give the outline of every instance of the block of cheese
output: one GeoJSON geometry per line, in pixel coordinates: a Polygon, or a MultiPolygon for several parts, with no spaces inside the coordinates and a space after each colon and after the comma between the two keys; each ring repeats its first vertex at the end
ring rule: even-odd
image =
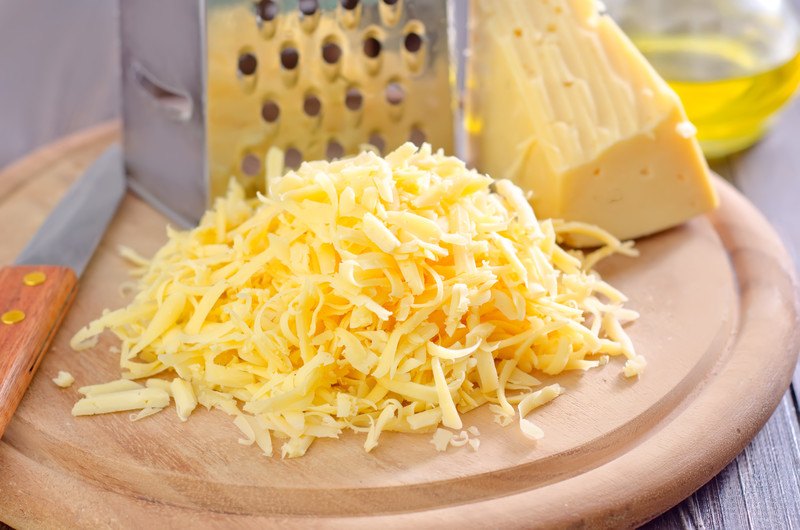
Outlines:
{"type": "MultiPolygon", "coordinates": [[[[666,84],[608,15],[600,14],[594,0],[473,0],[471,11],[471,46],[468,63],[467,127],[472,161],[479,170],[497,178],[508,178],[533,193],[533,205],[538,218],[550,217],[596,224],[622,239],[638,237],[680,224],[691,217],[715,208],[718,200],[710,178],[709,170],[677,95],[666,84]]],[[[589,240],[572,240],[573,244],[591,244],[589,240]]]]}

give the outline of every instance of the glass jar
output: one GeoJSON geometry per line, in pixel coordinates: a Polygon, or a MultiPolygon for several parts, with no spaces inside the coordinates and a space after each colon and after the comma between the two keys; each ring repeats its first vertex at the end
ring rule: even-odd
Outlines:
{"type": "Polygon", "coordinates": [[[708,158],[722,157],[747,147],[759,139],[776,113],[791,98],[800,82],[800,23],[791,3],[785,0],[606,0],[605,4],[611,15],[681,98],[691,121],[696,125],[700,142],[708,158]]]}

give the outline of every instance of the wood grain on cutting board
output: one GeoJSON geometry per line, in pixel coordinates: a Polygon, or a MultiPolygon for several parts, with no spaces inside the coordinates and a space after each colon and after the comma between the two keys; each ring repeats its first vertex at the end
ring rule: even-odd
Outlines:
{"type": "MultiPolygon", "coordinates": [[[[533,416],[547,436],[536,444],[524,438],[514,424],[502,429],[484,409],[464,415],[465,425],[477,425],[481,431],[479,452],[464,448],[437,454],[426,435],[385,434],[378,449],[364,454],[362,436],[346,433],[341,440],[318,441],[302,459],[263,458],[256,448],[238,445],[239,433],[225,413],[200,410],[183,424],[171,409],[134,424],[125,413],[91,418],[74,418],[68,413],[77,397],[76,387],[118,378],[118,356],[108,350],[116,341],[106,335],[94,349],[74,353],[67,344],[72,334],[102,311],[126,303],[117,286],[127,280],[126,263],[116,254],[116,246],[124,243],[147,256],[165,242],[165,219],[136,197],[129,195],[81,281],[74,305],[0,445],[0,519],[26,527],[138,526],[153,519],[202,527],[258,527],[270,522],[298,526],[308,524],[355,527],[452,524],[530,526],[616,526],[641,523],[678,502],[724,467],[766,421],[788,384],[799,341],[793,269],[773,232],[759,214],[727,184],[719,183],[723,207],[715,214],[639,242],[641,258],[614,258],[601,266],[602,274],[631,298],[629,305],[643,315],[628,329],[639,351],[648,358],[649,368],[637,382],[622,378],[617,359],[600,369],[555,378],[568,392],[533,416]],[[49,381],[60,370],[70,371],[78,380],[73,388],[62,390],[49,381]]],[[[102,128],[36,153],[8,170],[0,179],[0,226],[14,226],[0,248],[0,263],[10,263],[73,179],[114,138],[114,129],[102,128]]]]}

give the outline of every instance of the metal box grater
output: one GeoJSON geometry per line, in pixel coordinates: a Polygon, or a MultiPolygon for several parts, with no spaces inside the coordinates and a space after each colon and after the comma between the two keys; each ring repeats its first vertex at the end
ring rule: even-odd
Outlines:
{"type": "Polygon", "coordinates": [[[120,1],[122,48],[124,147],[131,188],[183,225],[194,225],[215,197],[225,192],[229,178],[235,175],[250,193],[263,188],[264,156],[271,145],[284,150],[286,167],[296,167],[304,159],[334,158],[357,152],[368,142],[385,152],[407,141],[427,141],[451,154],[454,141],[454,72],[448,26],[448,1],[444,0],[124,0],[120,1]]]}

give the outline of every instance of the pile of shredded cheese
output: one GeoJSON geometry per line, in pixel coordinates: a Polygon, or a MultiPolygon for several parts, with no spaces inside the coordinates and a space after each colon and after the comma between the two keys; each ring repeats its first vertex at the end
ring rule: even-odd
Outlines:
{"type": "Polygon", "coordinates": [[[281,440],[282,457],[300,457],[317,438],[337,438],[345,429],[366,433],[365,450],[373,449],[384,431],[437,433],[432,442],[439,448],[443,440],[468,443],[468,431],[456,436],[437,428],[462,429],[461,415],[486,403],[504,425],[517,416],[522,433],[537,440],[543,432],[525,416],[564,391],[558,384],[543,386],[533,374],[555,375],[567,370],[586,370],[605,362],[610,354],[626,356],[625,376],[637,375],[645,366],[621,326],[638,315],[622,306],[626,298],[590,269],[598,260],[615,252],[632,255],[634,250],[597,228],[577,223],[537,220],[523,192],[509,181],[495,181],[430,148],[405,144],[384,158],[367,151],[345,160],[304,163],[298,170],[277,178],[271,168],[267,196],[248,199],[236,183],[192,231],[168,230],[169,242],[149,261],[128,250],[124,254],[138,265],[137,295],[127,307],[105,313],[73,337],[74,349],[91,348],[106,328],[121,340],[120,360],[124,380],[80,389],[85,396],[72,411],[77,415],[141,409],[135,420],[158,411],[174,400],[180,418],[186,420],[198,404],[227,412],[244,435],[241,443],[256,444],[270,456],[274,437],[281,440]],[[567,232],[591,235],[603,246],[588,255],[558,247],[559,235],[567,232]],[[144,386],[131,380],[147,379],[144,386]]]}

